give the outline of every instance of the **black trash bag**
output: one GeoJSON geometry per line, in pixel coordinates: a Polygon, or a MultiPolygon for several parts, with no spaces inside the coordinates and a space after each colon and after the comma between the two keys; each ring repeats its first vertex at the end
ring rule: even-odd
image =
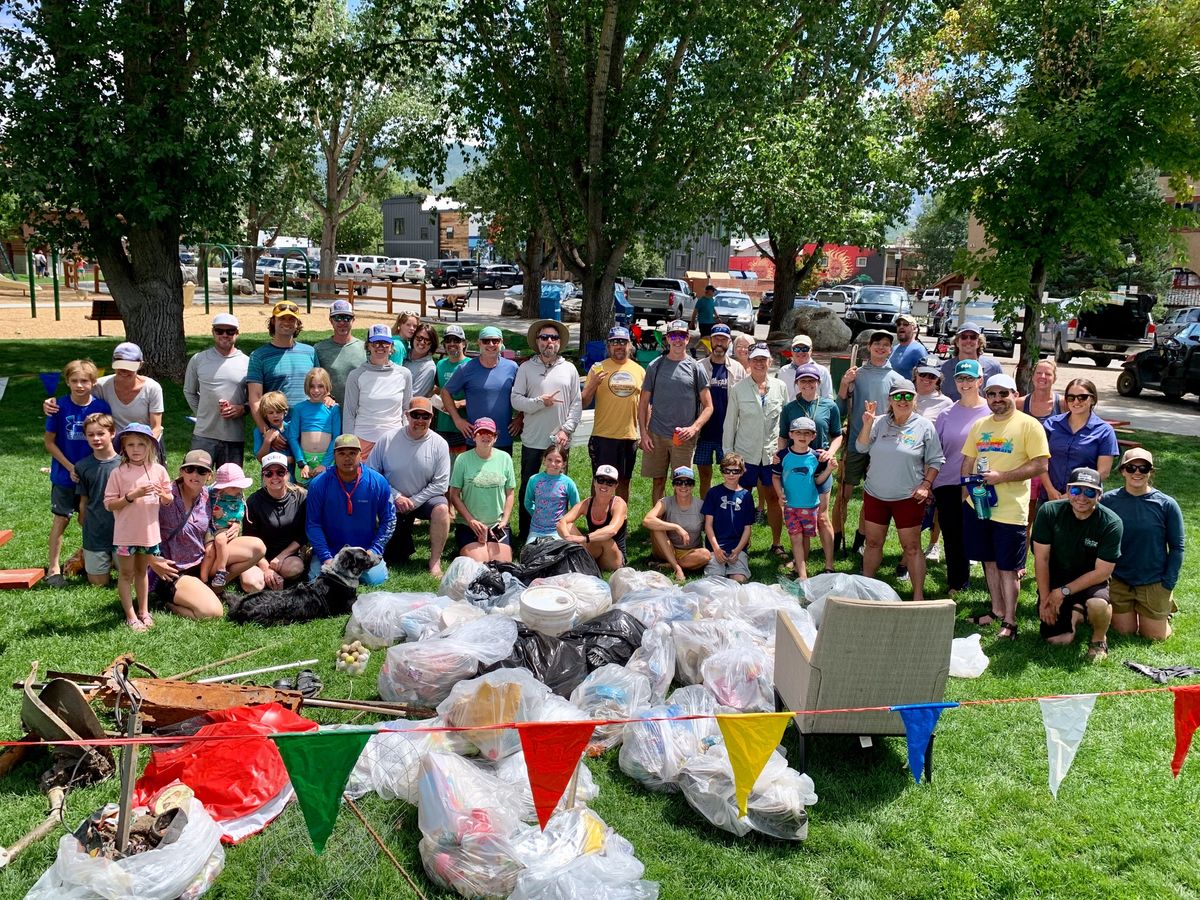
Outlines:
{"type": "Polygon", "coordinates": [[[601,578],[601,573],[596,562],[581,544],[559,540],[540,540],[525,545],[520,554],[520,571],[516,573],[521,580],[528,584],[535,579],[576,572],[601,578]]]}
{"type": "Polygon", "coordinates": [[[635,651],[641,647],[644,627],[638,619],[623,610],[614,609],[579,625],[559,636],[563,642],[580,645],[583,649],[589,672],[609,663],[625,666],[635,651]]]}
{"type": "Polygon", "coordinates": [[[519,597],[525,586],[518,573],[497,567],[505,564],[488,564],[487,568],[478,575],[466,588],[464,599],[473,605],[488,611],[497,607],[505,606],[519,597]]]}
{"type": "Polygon", "coordinates": [[[481,668],[480,674],[503,668],[523,668],[527,670],[559,696],[569,699],[571,693],[585,678],[589,672],[582,645],[564,642],[558,638],[540,633],[518,622],[518,636],[511,654],[505,659],[495,664],[481,668]]]}

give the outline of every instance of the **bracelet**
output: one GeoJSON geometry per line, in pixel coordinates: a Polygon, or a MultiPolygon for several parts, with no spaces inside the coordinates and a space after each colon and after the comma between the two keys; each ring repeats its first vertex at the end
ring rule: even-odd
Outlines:
{"type": "Polygon", "coordinates": [[[131,505],[133,501],[129,499],[128,492],[126,492],[126,494],[122,496],[127,505],[131,505]]]}

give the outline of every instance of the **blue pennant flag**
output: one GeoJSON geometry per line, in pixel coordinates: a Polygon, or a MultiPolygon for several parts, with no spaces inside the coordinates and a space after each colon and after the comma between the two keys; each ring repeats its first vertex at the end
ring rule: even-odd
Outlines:
{"type": "Polygon", "coordinates": [[[39,373],[39,377],[45,389],[47,396],[53,397],[60,383],[61,376],[61,372],[57,371],[43,372],[39,373]]]}
{"type": "Polygon", "coordinates": [[[939,702],[934,703],[902,705],[891,707],[892,711],[899,713],[905,725],[909,768],[916,783],[920,784],[921,773],[924,769],[927,746],[943,709],[955,708],[960,705],[956,702],[939,702]]]}

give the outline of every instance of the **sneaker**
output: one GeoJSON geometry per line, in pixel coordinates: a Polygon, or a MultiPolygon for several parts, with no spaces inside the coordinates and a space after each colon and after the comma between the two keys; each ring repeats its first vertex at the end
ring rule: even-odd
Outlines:
{"type": "Polygon", "coordinates": [[[45,576],[42,582],[46,587],[59,588],[66,586],[67,581],[64,575],[60,573],[54,573],[45,576]]]}
{"type": "Polygon", "coordinates": [[[211,586],[216,587],[223,587],[227,585],[228,573],[224,570],[220,570],[215,573],[210,582],[211,586]]]}
{"type": "Polygon", "coordinates": [[[898,580],[902,582],[909,582],[910,578],[907,566],[900,564],[896,566],[895,575],[898,580]]]}
{"type": "Polygon", "coordinates": [[[925,555],[927,561],[932,562],[939,562],[941,559],[941,549],[940,544],[932,544],[925,555]]]}

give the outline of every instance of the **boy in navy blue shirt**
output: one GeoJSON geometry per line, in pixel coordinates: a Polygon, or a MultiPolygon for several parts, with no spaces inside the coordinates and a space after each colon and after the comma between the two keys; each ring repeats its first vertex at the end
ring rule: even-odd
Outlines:
{"type": "Polygon", "coordinates": [[[756,508],[749,490],[739,487],[739,481],[745,470],[745,463],[741,454],[729,453],[720,460],[720,471],[724,485],[712,487],[705,496],[701,510],[704,517],[704,526],[712,556],[704,571],[706,575],[724,576],[741,583],[748,581],[750,577],[747,549],[751,539],[751,529],[756,517],[756,508]]]}
{"type": "Polygon", "coordinates": [[[74,464],[93,453],[85,434],[84,421],[91,413],[111,413],[110,405],[102,399],[93,397],[91,392],[98,378],[98,370],[90,360],[73,360],[64,367],[63,376],[70,390],[70,396],[58,400],[58,411],[46,418],[44,445],[52,460],[50,477],[52,524],[48,543],[49,557],[46,577],[43,583],[52,587],[61,587],[67,582],[61,572],[60,559],[63,538],[71,516],[78,509],[74,464]]]}
{"type": "Polygon", "coordinates": [[[819,461],[817,455],[809,448],[816,435],[816,423],[811,417],[798,417],[791,422],[789,428],[790,446],[773,469],[773,480],[777,494],[784,498],[784,518],[791,542],[795,572],[799,580],[807,579],[806,560],[810,550],[810,539],[818,533],[817,529],[820,498],[818,487],[830,477],[832,469],[829,463],[819,461]]]}

